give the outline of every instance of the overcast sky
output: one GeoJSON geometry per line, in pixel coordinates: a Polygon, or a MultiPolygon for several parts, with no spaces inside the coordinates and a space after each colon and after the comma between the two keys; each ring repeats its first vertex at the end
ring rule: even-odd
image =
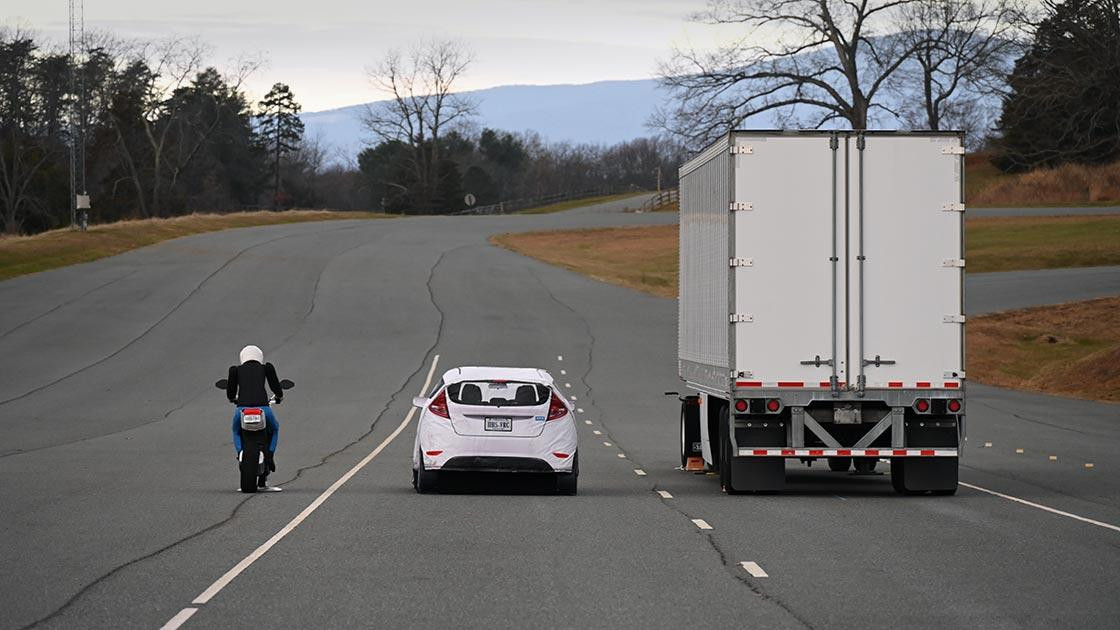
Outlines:
{"type": "MultiPolygon", "coordinates": [[[[191,0],[183,2],[120,0],[85,0],[86,30],[106,29],[127,38],[154,39],[175,35],[199,37],[213,47],[213,63],[220,67],[244,53],[261,54],[269,63],[251,79],[247,90],[257,99],[276,81],[288,82],[307,112],[373,100],[381,97],[367,82],[364,70],[390,49],[427,37],[456,38],[474,50],[476,60],[460,87],[470,89],[510,84],[586,83],[599,80],[648,78],[655,74],[657,60],[667,57],[673,44],[698,44],[704,47],[734,36],[729,30],[687,22],[688,14],[704,6],[704,0],[402,0],[397,2],[346,0],[244,2],[236,0],[191,0]]],[[[23,26],[60,43],[66,42],[68,12],[66,1],[4,0],[3,23],[23,26]]]]}

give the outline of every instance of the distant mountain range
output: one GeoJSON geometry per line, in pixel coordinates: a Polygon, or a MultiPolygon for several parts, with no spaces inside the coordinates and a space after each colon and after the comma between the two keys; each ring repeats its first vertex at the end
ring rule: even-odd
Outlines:
{"type": "MultiPolygon", "coordinates": [[[[609,81],[572,85],[509,85],[467,92],[479,105],[478,126],[517,132],[533,130],[547,140],[608,145],[656,134],[645,126],[651,114],[666,96],[654,79],[609,81]]],[[[308,138],[318,137],[328,148],[333,161],[353,160],[372,139],[361,123],[361,117],[368,103],[329,110],[301,114],[308,138]]],[[[782,127],[783,111],[773,111],[751,118],[744,128],[769,129],[782,127]]],[[[874,124],[879,128],[897,128],[901,126],[897,121],[879,111],[874,124]]],[[[995,95],[983,95],[981,107],[990,113],[998,111],[999,101],[995,95]]],[[[898,95],[885,94],[881,101],[897,106],[898,95]]]]}
{"type": "MultiPolygon", "coordinates": [[[[576,143],[611,144],[653,134],[643,126],[662,96],[654,79],[642,80],[608,81],[577,85],[512,85],[465,92],[479,103],[478,125],[513,132],[533,130],[549,141],[568,141],[576,143]]],[[[353,158],[371,139],[362,125],[361,116],[368,104],[361,104],[329,110],[301,114],[308,137],[316,137],[345,156],[353,158]]]]}

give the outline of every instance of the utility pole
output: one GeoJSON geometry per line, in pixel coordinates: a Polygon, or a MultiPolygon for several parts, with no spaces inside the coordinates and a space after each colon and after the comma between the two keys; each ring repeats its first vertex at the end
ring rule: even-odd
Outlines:
{"type": "Polygon", "coordinates": [[[84,0],[69,0],[69,46],[71,107],[69,116],[70,208],[71,228],[85,231],[88,221],[89,198],[86,185],[85,142],[85,108],[86,104],[85,83],[80,67],[85,57],[86,48],[84,33],[84,0]],[[80,223],[78,214],[81,210],[80,223]]]}

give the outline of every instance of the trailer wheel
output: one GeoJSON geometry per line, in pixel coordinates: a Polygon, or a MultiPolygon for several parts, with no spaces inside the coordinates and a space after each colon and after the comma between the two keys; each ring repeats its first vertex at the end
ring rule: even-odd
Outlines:
{"type": "Polygon", "coordinates": [[[878,461],[876,457],[858,457],[854,459],[854,464],[855,472],[859,474],[870,474],[874,472],[878,461]]]}
{"type": "Polygon", "coordinates": [[[831,471],[836,472],[847,472],[851,466],[852,460],[848,457],[828,457],[828,465],[831,471]]]}

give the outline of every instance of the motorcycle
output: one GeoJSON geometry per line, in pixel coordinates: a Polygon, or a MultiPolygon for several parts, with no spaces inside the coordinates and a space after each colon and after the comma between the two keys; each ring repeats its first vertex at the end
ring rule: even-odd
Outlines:
{"type": "MultiPolygon", "coordinates": [[[[271,437],[269,433],[264,410],[256,407],[245,407],[240,410],[239,428],[242,444],[242,450],[239,456],[240,488],[242,492],[251,493],[266,489],[262,484],[272,468],[271,455],[267,448],[271,437]]],[[[280,383],[282,390],[289,390],[295,386],[294,382],[284,378],[280,383]]],[[[225,390],[228,384],[228,379],[222,379],[215,382],[215,387],[225,390]]],[[[273,395],[270,399],[270,406],[276,405],[280,402],[273,395]]]]}

